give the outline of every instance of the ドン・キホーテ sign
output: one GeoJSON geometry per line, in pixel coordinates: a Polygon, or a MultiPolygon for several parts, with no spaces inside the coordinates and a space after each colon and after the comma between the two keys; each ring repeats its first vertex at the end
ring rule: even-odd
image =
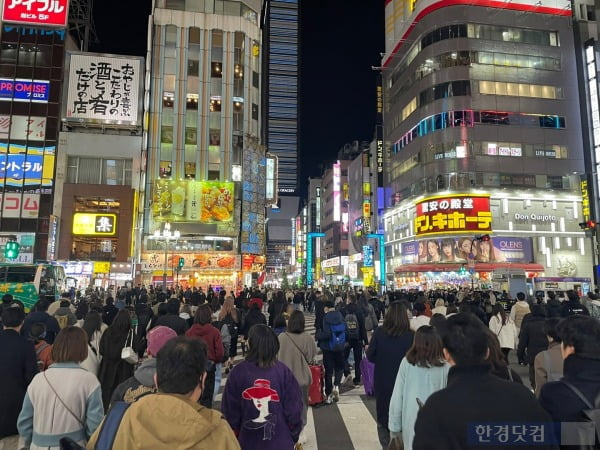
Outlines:
{"type": "Polygon", "coordinates": [[[415,235],[423,235],[472,232],[490,232],[492,228],[492,215],[490,209],[490,199],[488,195],[457,194],[453,195],[432,197],[419,201],[416,205],[416,216],[414,221],[415,235]]]}

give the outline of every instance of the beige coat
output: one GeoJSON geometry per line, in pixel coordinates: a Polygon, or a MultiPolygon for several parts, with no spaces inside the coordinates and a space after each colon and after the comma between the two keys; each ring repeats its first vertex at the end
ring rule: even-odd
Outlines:
{"type": "Polygon", "coordinates": [[[535,377],[536,389],[535,394],[538,398],[542,387],[546,382],[553,381],[557,381],[556,378],[563,375],[563,366],[564,362],[562,356],[560,343],[555,342],[551,342],[548,349],[537,354],[534,361],[535,377]],[[550,380],[548,375],[548,373],[550,371],[550,380]]]}
{"type": "Polygon", "coordinates": [[[318,351],[316,345],[314,338],[306,332],[299,334],[284,332],[279,335],[280,349],[278,355],[278,359],[288,367],[292,371],[301,387],[306,387],[311,385],[312,381],[312,376],[307,361],[311,362],[315,360],[318,351]]]}

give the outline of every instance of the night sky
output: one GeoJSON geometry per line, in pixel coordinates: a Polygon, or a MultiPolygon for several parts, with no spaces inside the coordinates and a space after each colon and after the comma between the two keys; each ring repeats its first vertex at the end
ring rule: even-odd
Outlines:
{"type": "MultiPolygon", "coordinates": [[[[301,187],[308,176],[318,176],[322,172],[318,164],[330,162],[344,143],[354,140],[372,140],[375,118],[375,73],[370,66],[380,66],[380,53],[384,48],[384,11],[383,0],[301,0],[301,91],[300,95],[301,117],[301,187]]],[[[151,6],[151,0],[124,1],[120,0],[95,1],[94,17],[99,43],[91,46],[91,51],[146,56],[147,24],[151,6]]]]}

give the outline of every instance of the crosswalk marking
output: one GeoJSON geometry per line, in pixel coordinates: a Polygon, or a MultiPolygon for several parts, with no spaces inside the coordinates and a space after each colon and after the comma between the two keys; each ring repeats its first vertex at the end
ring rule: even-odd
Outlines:
{"type": "Polygon", "coordinates": [[[306,438],[306,442],[304,445],[304,450],[318,450],[316,432],[314,424],[313,408],[309,407],[307,415],[307,423],[303,431],[306,438]]]}

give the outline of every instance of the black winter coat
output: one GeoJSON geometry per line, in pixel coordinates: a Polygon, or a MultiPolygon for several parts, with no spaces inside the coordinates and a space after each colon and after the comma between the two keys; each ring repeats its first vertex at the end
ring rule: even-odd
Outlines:
{"type": "Polygon", "coordinates": [[[564,360],[564,378],[560,381],[547,383],[542,387],[539,400],[541,405],[548,411],[556,422],[568,422],[577,421],[579,413],[582,409],[586,408],[583,402],[562,380],[566,380],[580,390],[593,406],[596,397],[600,394],[600,360],[586,359],[575,355],[571,355],[564,360]]]}
{"type": "Polygon", "coordinates": [[[262,324],[266,325],[267,323],[266,317],[264,315],[259,309],[253,308],[246,314],[244,321],[242,333],[245,339],[249,338],[248,337],[248,333],[251,327],[257,324],[262,324]]]}
{"type": "Polygon", "coordinates": [[[574,315],[581,315],[590,316],[589,311],[586,306],[582,305],[578,300],[576,301],[570,301],[564,302],[561,306],[561,317],[568,317],[574,315]]]}
{"type": "Polygon", "coordinates": [[[548,346],[548,342],[546,334],[544,330],[544,326],[546,318],[541,316],[533,316],[532,314],[528,314],[523,320],[523,322],[519,337],[518,352],[517,350],[519,361],[527,361],[527,363],[532,365],[534,364],[535,356],[542,351],[547,350],[548,346]]]}
{"type": "Polygon", "coordinates": [[[171,314],[166,315],[161,317],[156,321],[156,326],[166,326],[172,329],[176,332],[178,336],[183,336],[189,328],[189,325],[187,321],[177,315],[171,314]]]}
{"type": "Polygon", "coordinates": [[[17,427],[17,419],[22,407],[27,387],[37,372],[37,359],[33,344],[13,330],[0,331],[0,431],[0,440],[5,437],[18,434],[17,427]]]}
{"type": "MultiPolygon", "coordinates": [[[[454,366],[449,370],[447,388],[432,394],[418,413],[415,428],[415,437],[413,443],[413,450],[454,450],[480,447],[468,446],[468,424],[515,423],[531,423],[550,422],[551,418],[538,403],[532,392],[522,385],[502,380],[490,373],[491,366],[487,364],[467,366],[454,366]]],[[[505,446],[486,445],[481,447],[487,450],[510,448],[505,446]]],[[[557,447],[540,445],[535,449],[557,449],[557,447]]]]}
{"type": "MultiPolygon", "coordinates": [[[[127,334],[116,333],[114,329],[109,327],[103,334],[99,346],[99,352],[102,358],[99,368],[98,378],[101,385],[103,403],[106,410],[109,406],[111,397],[117,386],[129,378],[134,375],[134,366],[121,359],[121,353],[127,339],[127,334]]],[[[133,342],[133,346],[134,350],[139,351],[139,345],[137,337],[133,332],[134,337],[133,342]]]]}
{"type": "Polygon", "coordinates": [[[555,300],[548,300],[546,307],[547,315],[549,318],[554,317],[561,317],[561,310],[562,308],[561,303],[559,300],[553,299],[555,300]]]}
{"type": "Polygon", "coordinates": [[[365,317],[363,313],[356,303],[350,303],[343,308],[341,312],[345,319],[347,314],[352,314],[356,315],[359,327],[359,340],[366,345],[368,344],[367,334],[365,326],[365,317]]]}
{"type": "Polygon", "coordinates": [[[268,322],[268,326],[272,328],[274,320],[278,315],[283,314],[286,310],[287,306],[287,302],[279,301],[273,301],[273,303],[269,306],[268,310],[269,316],[268,322]]]}
{"type": "Polygon", "coordinates": [[[383,326],[375,329],[371,342],[367,349],[366,355],[369,361],[375,364],[374,381],[376,402],[377,422],[383,425],[387,428],[389,415],[389,405],[401,361],[412,344],[414,337],[414,333],[410,330],[398,336],[390,336],[383,330],[383,326]]]}
{"type": "Polygon", "coordinates": [[[103,322],[109,326],[111,325],[119,310],[116,306],[112,305],[107,305],[103,307],[103,309],[102,318],[103,322]]]}

